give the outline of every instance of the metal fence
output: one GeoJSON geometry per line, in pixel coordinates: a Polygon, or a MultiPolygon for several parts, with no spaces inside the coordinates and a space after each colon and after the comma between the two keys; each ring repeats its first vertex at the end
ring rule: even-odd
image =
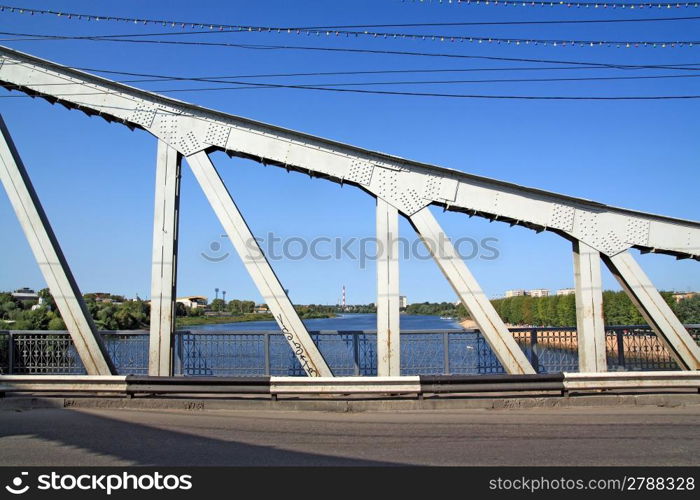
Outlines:
{"type": "MultiPolygon", "coordinates": [[[[303,376],[304,372],[279,331],[223,331],[209,332],[177,331],[174,340],[174,371],[176,375],[199,376],[303,376]]],[[[496,374],[505,371],[479,331],[459,330],[427,330],[401,332],[401,373],[405,375],[496,374]]],[[[66,331],[0,331],[0,374],[80,374],[86,372],[66,331]]],[[[647,326],[620,326],[606,328],[607,362],[610,371],[653,370],[674,370],[679,369],[664,345],[647,326]]],[[[310,334],[336,376],[377,375],[376,331],[318,331],[310,334]]],[[[512,334],[538,373],[573,372],[578,371],[577,336],[575,328],[538,328],[511,328],[512,334]]],[[[148,331],[106,331],[101,333],[110,356],[120,374],[148,374],[148,331]]],[[[688,325],[688,331],[700,344],[700,325],[688,325]]]]}

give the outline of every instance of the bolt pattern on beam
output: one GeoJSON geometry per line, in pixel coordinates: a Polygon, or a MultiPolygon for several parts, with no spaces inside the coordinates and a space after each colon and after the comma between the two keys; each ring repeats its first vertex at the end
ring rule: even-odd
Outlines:
{"type": "Polygon", "coordinates": [[[607,372],[606,348],[603,309],[602,286],[600,267],[600,253],[585,243],[574,240],[573,245],[573,257],[574,263],[577,330],[579,365],[579,372],[607,372]]]}
{"type": "Polygon", "coordinates": [[[427,206],[414,214],[409,219],[425,244],[445,276],[478,326],[496,356],[508,374],[535,374],[534,369],[501,319],[460,256],[441,228],[427,206]]]}
{"type": "Polygon", "coordinates": [[[149,375],[158,376],[172,376],[172,339],[175,326],[175,304],[177,265],[178,227],[180,191],[181,155],[173,148],[162,141],[158,141],[153,237],[150,337],[149,342],[149,375]]]}
{"type": "Polygon", "coordinates": [[[688,370],[698,370],[700,366],[700,348],[676,316],[639,265],[629,251],[627,251],[611,257],[603,256],[603,260],[648,323],[660,338],[682,368],[688,370]]]}
{"type": "Polygon", "coordinates": [[[376,217],[377,243],[377,370],[377,376],[400,376],[400,300],[398,246],[398,210],[381,198],[377,198],[376,217]]]}
{"type": "MultiPolygon", "coordinates": [[[[431,203],[442,204],[447,209],[520,225],[539,231],[550,229],[568,238],[577,239],[606,256],[606,264],[619,261],[615,272],[648,320],[663,337],[681,365],[688,368],[698,365],[698,349],[678,322],[645,276],[623,262],[629,246],[683,258],[691,257],[700,260],[700,223],[613,207],[588,200],[543,191],[380,153],[189,104],[92,75],[4,47],[0,47],[0,84],[49,101],[134,128],[143,128],[182,153],[190,156],[217,148],[228,153],[338,181],[350,180],[372,195],[382,197],[417,224],[431,203]]],[[[474,316],[507,370],[519,370],[523,367],[518,350],[511,349],[500,320],[488,306],[482,292],[464,264],[453,264],[440,257],[439,264],[474,316]]],[[[312,372],[317,359],[315,346],[295,335],[304,335],[303,325],[276,286],[262,284],[287,313],[277,318],[299,356],[308,372],[312,372]]],[[[96,352],[90,341],[95,329],[88,316],[81,325],[83,336],[76,336],[76,345],[83,356],[96,352]]],[[[76,317],[87,316],[84,305],[67,301],[76,317]]],[[[69,298],[76,295],[77,287],[66,292],[69,298]]],[[[99,370],[88,360],[88,370],[99,370]]],[[[36,254],[42,263],[47,257],[36,254]]]]}
{"type": "Polygon", "coordinates": [[[77,352],[88,374],[93,375],[108,375],[116,373],[85,304],[83,298],[24,166],[4,122],[0,115],[0,129],[2,136],[0,143],[0,177],[41,271],[69,332],[77,352]]]}
{"type": "Polygon", "coordinates": [[[204,151],[187,157],[188,163],[207,198],[269,308],[302,367],[309,376],[320,377],[328,377],[333,376],[320,352],[313,342],[306,328],[296,312],[281,284],[263,253],[210,159],[204,151]]]}

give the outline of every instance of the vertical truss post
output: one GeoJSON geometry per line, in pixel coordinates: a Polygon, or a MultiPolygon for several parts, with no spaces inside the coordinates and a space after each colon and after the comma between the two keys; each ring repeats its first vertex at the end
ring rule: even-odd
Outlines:
{"type": "Polygon", "coordinates": [[[400,376],[400,324],[398,240],[398,210],[381,198],[377,198],[376,222],[377,242],[377,376],[400,376]]]}
{"type": "Polygon", "coordinates": [[[89,375],[108,375],[116,373],[102,341],[90,316],[81,294],[25,168],[2,118],[0,116],[0,129],[2,136],[0,143],[0,177],[41,271],[69,332],[77,352],[86,370],[89,375]]]}
{"type": "Polygon", "coordinates": [[[577,240],[573,242],[573,257],[574,265],[578,352],[580,372],[607,372],[606,348],[603,309],[602,286],[600,263],[600,253],[585,243],[577,240]]]}
{"type": "Polygon", "coordinates": [[[149,348],[149,376],[171,376],[173,372],[172,362],[173,358],[172,343],[175,324],[175,296],[176,292],[178,228],[180,192],[181,156],[174,148],[159,140],[157,155],[152,262],[150,335],[149,348]]]}
{"type": "Polygon", "coordinates": [[[410,216],[410,221],[425,244],[445,276],[478,326],[481,332],[506,371],[511,374],[534,374],[535,371],[490,302],[481,289],[478,283],[430,211],[428,206],[410,216]]]}
{"type": "Polygon", "coordinates": [[[329,377],[333,375],[297,313],[270,265],[206,152],[199,152],[187,157],[187,161],[221,223],[264,299],[305,372],[310,376],[329,377]]]}
{"type": "Polygon", "coordinates": [[[611,257],[603,255],[603,260],[642,315],[668,349],[682,369],[691,370],[700,370],[700,348],[678,319],[629,251],[624,251],[611,257]]]}

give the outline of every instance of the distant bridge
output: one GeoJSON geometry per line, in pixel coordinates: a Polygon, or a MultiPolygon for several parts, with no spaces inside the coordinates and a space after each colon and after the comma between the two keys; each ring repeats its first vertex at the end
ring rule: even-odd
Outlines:
{"type": "MultiPolygon", "coordinates": [[[[508,374],[535,374],[533,367],[430,212],[429,205],[560,235],[572,244],[576,295],[579,367],[582,372],[606,371],[600,260],[611,271],[681,368],[694,371],[700,369],[700,349],[629,252],[629,248],[700,260],[700,223],[630,210],[424,164],[219,112],[154,94],[0,46],[0,85],[130,127],[146,130],[158,139],[153,246],[149,375],[170,376],[173,372],[172,362],[181,161],[183,155],[304,370],[311,377],[329,377],[333,375],[260,248],[251,248],[254,237],[208,155],[214,150],[357,187],[377,199],[376,226],[380,254],[377,264],[377,329],[378,377],[400,376],[398,214],[407,218],[426,245],[508,374]]],[[[79,290],[4,123],[0,122],[2,130],[0,177],[82,361],[89,375],[114,375],[114,367],[88,313],[79,290]]]]}

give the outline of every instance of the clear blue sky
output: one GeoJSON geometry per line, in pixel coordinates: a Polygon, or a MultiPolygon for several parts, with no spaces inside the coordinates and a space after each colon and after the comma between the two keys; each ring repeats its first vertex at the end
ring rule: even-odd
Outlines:
{"type": "MultiPolygon", "coordinates": [[[[283,89],[174,93],[177,98],[231,113],[434,164],[635,209],[700,221],[698,190],[700,175],[700,101],[508,101],[351,94],[283,89]]],[[[150,287],[150,261],[156,140],[148,134],[29,98],[0,98],[0,108],[83,292],[105,291],[148,298],[150,287]]],[[[421,4],[397,0],[221,2],[217,1],[113,2],[16,0],[20,6],[131,17],[146,17],[233,24],[298,26],[435,22],[631,18],[697,15],[697,9],[649,10],[538,8],[421,4]]],[[[527,67],[526,63],[391,55],[102,43],[86,41],[2,41],[4,45],[76,67],[186,76],[222,76],[296,72],[527,67]]],[[[217,154],[213,159],[256,235],[373,237],[375,200],[359,190],[217,154]]],[[[700,62],[700,45],[690,48],[544,47],[251,33],[192,35],[178,39],[412,51],[624,64],[671,64],[700,62]]],[[[495,296],[510,288],[560,288],[573,286],[570,244],[556,236],[435,211],[451,237],[498,238],[499,259],[468,262],[488,295],[495,296]]],[[[214,287],[227,291],[227,298],[260,298],[236,256],[214,263],[201,257],[202,251],[217,256],[233,250],[186,165],[183,169],[179,294],[214,295],[214,287]],[[209,250],[213,241],[223,241],[219,253],[209,250]]],[[[426,92],[528,95],[665,95],[700,94],[700,82],[694,78],[668,79],[386,86],[378,89],[426,92]]],[[[345,283],[351,304],[375,301],[374,265],[361,269],[355,260],[306,261],[277,261],[272,264],[296,303],[335,303],[345,283]]],[[[601,39],[697,39],[699,21],[655,23],[535,25],[424,28],[424,32],[511,37],[601,39]]],[[[671,71],[593,70],[530,71],[270,78],[254,80],[261,82],[301,83],[651,75],[680,74],[671,71]]],[[[0,197],[0,231],[3,249],[0,264],[0,290],[45,286],[4,192],[0,197]]],[[[2,12],[0,18],[1,31],[69,35],[148,33],[170,29],[2,12]]],[[[411,260],[401,264],[401,291],[412,302],[456,299],[433,262],[411,260]]],[[[638,258],[659,289],[700,290],[700,263],[647,254],[638,258]]],[[[184,88],[187,83],[134,83],[148,89],[184,88]]],[[[402,221],[402,236],[414,238],[411,228],[402,221]]],[[[605,288],[617,288],[606,270],[605,288]]],[[[1,89],[0,96],[18,95],[1,89]]]]}

